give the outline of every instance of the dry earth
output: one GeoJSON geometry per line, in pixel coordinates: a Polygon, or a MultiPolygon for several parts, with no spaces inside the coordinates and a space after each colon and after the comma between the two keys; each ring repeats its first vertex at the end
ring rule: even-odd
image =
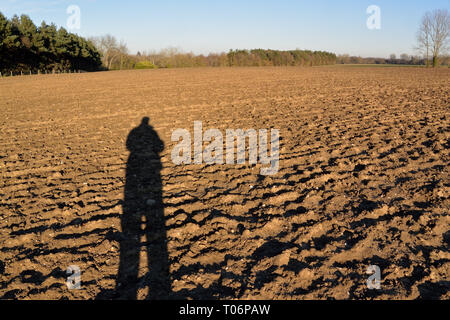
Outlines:
{"type": "MultiPolygon", "coordinates": [[[[20,299],[112,299],[128,297],[122,283],[116,290],[121,246],[133,236],[121,230],[128,153],[125,143],[129,133],[146,115],[165,146],[161,156],[162,199],[164,206],[164,230],[142,227],[137,248],[140,252],[139,278],[126,286],[137,288],[138,299],[150,298],[152,290],[152,271],[165,266],[170,270],[169,291],[159,298],[322,299],[450,299],[449,225],[450,69],[339,67],[309,68],[246,68],[153,70],[64,75],[31,76],[0,79],[0,297],[20,299]],[[193,129],[194,120],[203,121],[203,129],[280,129],[280,172],[272,176],[259,175],[259,165],[174,165],[171,160],[171,132],[177,128],[193,129]],[[68,290],[66,268],[71,265],[80,266],[81,290],[68,290]],[[370,264],[381,268],[381,290],[369,290],[366,284],[370,264]],[[156,244],[169,253],[147,262],[147,250],[156,244]]],[[[150,203],[147,215],[154,211],[150,203]]]]}

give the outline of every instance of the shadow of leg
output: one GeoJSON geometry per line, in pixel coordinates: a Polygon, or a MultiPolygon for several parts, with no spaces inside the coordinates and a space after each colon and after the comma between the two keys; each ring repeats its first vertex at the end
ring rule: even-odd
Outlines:
{"type": "Polygon", "coordinates": [[[129,198],[128,203],[124,206],[122,218],[122,238],[120,244],[120,263],[118,273],[116,290],[117,298],[122,299],[137,299],[138,279],[139,263],[141,243],[140,242],[140,233],[141,217],[140,213],[131,207],[129,198]]]}
{"type": "Polygon", "coordinates": [[[147,252],[149,275],[149,292],[148,299],[152,300],[165,299],[170,298],[171,288],[169,265],[169,259],[167,245],[166,227],[165,224],[164,211],[161,194],[156,197],[156,203],[148,212],[149,214],[147,218],[147,237],[148,241],[147,252]]]}

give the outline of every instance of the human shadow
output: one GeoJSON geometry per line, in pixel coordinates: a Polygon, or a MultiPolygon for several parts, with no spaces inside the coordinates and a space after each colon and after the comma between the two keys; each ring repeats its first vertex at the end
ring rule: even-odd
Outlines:
{"type": "Polygon", "coordinates": [[[123,212],[121,218],[122,235],[120,239],[120,261],[117,279],[115,296],[120,299],[137,299],[138,289],[148,286],[148,294],[147,299],[167,299],[170,295],[171,289],[166,231],[164,213],[164,206],[162,196],[162,187],[161,172],[162,166],[159,154],[163,151],[164,145],[157,133],[149,123],[150,118],[144,117],[140,125],[130,131],[126,142],[126,146],[130,153],[127,163],[125,188],[124,193],[123,212]],[[144,247],[146,248],[148,267],[147,272],[144,277],[139,278],[140,251],[144,247]],[[145,242],[141,241],[145,237],[145,242]]]}

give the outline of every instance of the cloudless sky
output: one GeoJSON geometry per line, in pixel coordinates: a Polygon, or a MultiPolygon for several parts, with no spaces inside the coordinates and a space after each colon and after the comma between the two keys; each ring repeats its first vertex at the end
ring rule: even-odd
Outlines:
{"type": "Polygon", "coordinates": [[[422,16],[426,11],[436,9],[450,9],[450,0],[257,0],[140,0],[0,0],[0,11],[9,18],[16,14],[28,14],[38,26],[42,20],[66,27],[69,15],[66,11],[69,5],[78,5],[81,11],[81,29],[69,31],[85,36],[96,36],[109,33],[126,42],[131,52],[157,50],[169,47],[178,47],[186,51],[197,53],[222,52],[231,49],[250,49],[257,48],[286,50],[295,49],[325,50],[339,54],[348,53],[352,55],[386,57],[393,53],[400,55],[401,53],[414,54],[415,36],[422,16]],[[369,5],[378,5],[381,10],[381,30],[369,30],[365,24],[369,16],[365,11],[369,5]]]}

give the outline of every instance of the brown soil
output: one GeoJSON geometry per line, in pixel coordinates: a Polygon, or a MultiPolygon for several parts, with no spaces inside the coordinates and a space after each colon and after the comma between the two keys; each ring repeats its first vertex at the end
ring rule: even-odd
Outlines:
{"type": "Polygon", "coordinates": [[[140,300],[152,295],[152,270],[170,268],[169,291],[160,298],[321,299],[450,299],[449,211],[450,205],[449,152],[450,142],[449,113],[450,69],[320,67],[315,68],[214,68],[113,72],[86,74],[31,76],[0,79],[0,297],[22,299],[70,299],[123,298],[128,296],[125,287],[134,287],[140,300]],[[129,153],[125,146],[127,135],[147,116],[165,146],[160,155],[165,228],[138,234],[140,255],[139,279],[116,289],[121,246],[130,234],[122,233],[125,179],[129,153]],[[171,160],[171,132],[177,128],[192,129],[195,120],[203,121],[203,129],[280,129],[280,170],[275,176],[259,176],[259,165],[174,165],[171,160]],[[71,264],[81,267],[81,290],[67,290],[66,270],[71,264]],[[371,265],[379,265],[382,275],[380,290],[368,290],[366,269],[371,265]],[[147,249],[156,243],[167,247],[168,257],[147,259],[147,249]]]}

